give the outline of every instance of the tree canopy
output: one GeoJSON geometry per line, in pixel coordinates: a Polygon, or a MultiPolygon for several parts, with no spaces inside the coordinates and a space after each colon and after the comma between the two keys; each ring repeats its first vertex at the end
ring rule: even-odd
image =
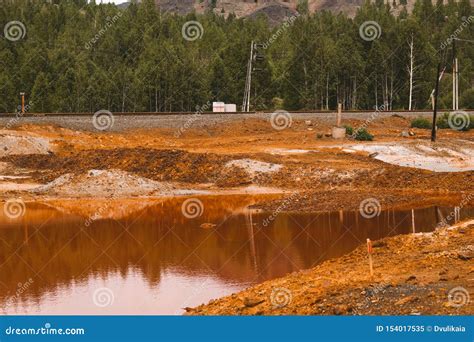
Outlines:
{"type": "MultiPolygon", "coordinates": [[[[301,15],[274,27],[269,25],[266,18],[237,18],[231,13],[225,18],[212,12],[182,16],[160,12],[153,0],[145,0],[123,9],[111,4],[98,4],[81,0],[58,1],[44,0],[1,1],[0,12],[0,112],[14,112],[19,104],[19,92],[26,92],[32,112],[94,112],[101,109],[113,111],[193,111],[212,101],[241,104],[245,88],[246,70],[252,41],[264,44],[262,51],[263,59],[256,62],[252,82],[252,110],[271,110],[281,106],[287,110],[334,109],[339,101],[348,109],[407,109],[409,98],[409,75],[410,57],[414,59],[412,104],[415,109],[428,108],[439,61],[447,65],[446,75],[451,72],[452,41],[455,37],[460,67],[460,84],[461,106],[473,108],[474,68],[474,29],[474,17],[469,0],[442,2],[433,5],[430,0],[417,0],[412,14],[407,13],[402,2],[376,2],[363,5],[354,18],[325,11],[309,14],[305,9],[301,15]],[[184,29],[187,23],[193,24],[198,36],[188,40],[184,29]],[[20,22],[20,37],[9,37],[13,33],[11,26],[20,22]],[[413,52],[411,57],[410,43],[413,39],[413,52]]],[[[446,76],[441,84],[440,107],[449,108],[451,104],[451,80],[446,76]]],[[[306,9],[305,2],[301,2],[300,8],[306,9]]]]}

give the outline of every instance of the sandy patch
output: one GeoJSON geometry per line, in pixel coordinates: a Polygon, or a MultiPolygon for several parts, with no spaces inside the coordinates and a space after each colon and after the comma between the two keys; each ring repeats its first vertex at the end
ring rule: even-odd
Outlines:
{"type": "Polygon", "coordinates": [[[295,155],[304,154],[312,152],[311,150],[299,149],[293,149],[277,148],[274,148],[266,150],[266,152],[271,154],[274,155],[295,155]]]}
{"type": "Polygon", "coordinates": [[[176,189],[173,184],[165,182],[159,182],[137,176],[124,171],[116,170],[89,170],[86,174],[76,175],[70,174],[66,174],[45,185],[35,188],[32,192],[39,194],[44,194],[68,197],[114,197],[118,196],[122,197],[133,196],[169,196],[177,194],[183,195],[196,193],[197,191],[181,189],[176,189]]]}
{"type": "Polygon", "coordinates": [[[238,160],[233,160],[224,165],[229,168],[236,167],[242,168],[246,172],[253,177],[260,173],[273,173],[279,171],[282,167],[282,165],[263,162],[257,160],[247,159],[242,159],[238,160]]]}
{"type": "Polygon", "coordinates": [[[457,140],[449,143],[443,142],[443,147],[436,143],[433,144],[428,141],[416,141],[416,143],[395,143],[373,144],[361,144],[348,146],[344,146],[343,152],[351,153],[351,151],[362,151],[371,154],[376,154],[374,158],[384,162],[396,165],[416,168],[439,172],[458,172],[474,170],[474,145],[471,141],[457,140]]]}
{"type": "Polygon", "coordinates": [[[12,133],[0,133],[0,157],[9,155],[36,154],[46,154],[51,151],[50,144],[49,140],[45,138],[39,137],[28,136],[24,136],[12,133]]]}

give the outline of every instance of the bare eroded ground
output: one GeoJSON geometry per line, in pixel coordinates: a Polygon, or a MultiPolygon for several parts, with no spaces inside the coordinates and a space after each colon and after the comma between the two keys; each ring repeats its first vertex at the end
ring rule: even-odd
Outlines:
{"type": "MultiPolygon", "coordinates": [[[[180,195],[196,195],[220,193],[274,194],[254,206],[271,212],[358,209],[363,201],[369,199],[380,204],[381,209],[430,205],[472,207],[474,203],[474,131],[439,130],[437,143],[430,143],[430,131],[410,128],[410,120],[401,116],[385,117],[369,122],[368,129],[375,137],[374,142],[358,142],[351,139],[335,140],[328,136],[331,126],[323,120],[293,120],[292,126],[281,130],[274,129],[268,120],[251,118],[238,122],[202,124],[194,130],[192,123],[184,130],[153,128],[110,133],[106,132],[77,131],[56,126],[27,124],[0,131],[0,197],[2,201],[21,198],[24,202],[48,202],[68,199],[68,207],[80,206],[84,199],[124,201],[137,197],[145,200],[180,195]]],[[[330,261],[317,268],[272,281],[190,311],[195,314],[349,314],[472,313],[472,305],[458,309],[446,304],[446,291],[458,283],[472,293],[473,270],[471,256],[474,243],[472,225],[461,228],[439,231],[432,234],[394,237],[383,242],[375,253],[375,279],[367,279],[366,253],[363,246],[345,257],[330,261]],[[288,290],[291,294],[291,304],[280,307],[267,298],[276,287],[288,290]]],[[[363,120],[343,120],[355,128],[368,124],[363,120]]]]}

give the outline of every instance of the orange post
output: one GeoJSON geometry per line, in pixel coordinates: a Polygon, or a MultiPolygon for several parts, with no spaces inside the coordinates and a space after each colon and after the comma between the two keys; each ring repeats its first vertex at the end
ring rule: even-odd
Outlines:
{"type": "Polygon", "coordinates": [[[20,93],[21,97],[21,113],[24,114],[25,112],[25,93],[23,92],[20,93]]]}

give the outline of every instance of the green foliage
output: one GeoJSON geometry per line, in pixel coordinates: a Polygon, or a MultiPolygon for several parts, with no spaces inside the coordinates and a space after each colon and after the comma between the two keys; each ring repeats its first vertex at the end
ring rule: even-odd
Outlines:
{"type": "MultiPolygon", "coordinates": [[[[440,129],[451,129],[451,127],[449,124],[450,113],[444,113],[437,121],[437,127],[440,129]]],[[[463,116],[465,115],[460,115],[459,118],[461,121],[459,122],[466,122],[466,120],[468,120],[468,124],[467,125],[463,127],[462,131],[467,131],[471,129],[474,129],[474,115],[469,115],[469,117],[463,116]]],[[[458,123],[456,121],[457,120],[453,119],[455,122],[452,124],[454,124],[458,123]]]]}
{"type": "Polygon", "coordinates": [[[355,140],[362,141],[372,141],[374,138],[374,136],[367,131],[366,128],[361,128],[357,130],[355,134],[355,140]]]}
{"type": "Polygon", "coordinates": [[[474,108],[474,89],[471,88],[462,93],[461,97],[460,98],[460,103],[463,108],[470,108],[468,109],[474,108]]]}
{"type": "Polygon", "coordinates": [[[450,128],[448,118],[449,120],[449,113],[444,113],[442,116],[437,119],[436,125],[438,128],[439,129],[448,129],[450,128]]]}
{"type": "MultiPolygon", "coordinates": [[[[407,109],[409,100],[409,77],[408,72],[410,49],[407,43],[413,38],[415,61],[415,83],[412,101],[414,109],[429,108],[434,76],[438,62],[436,52],[462,23],[462,17],[472,13],[469,1],[439,3],[434,10],[430,0],[418,0],[413,16],[402,10],[399,18],[394,16],[382,2],[364,4],[353,18],[325,11],[300,16],[289,24],[272,26],[262,17],[250,20],[229,15],[227,19],[210,11],[202,15],[191,14],[183,16],[160,12],[154,0],[133,1],[126,10],[112,5],[82,0],[68,1],[17,0],[2,2],[0,9],[0,112],[13,112],[19,104],[19,92],[26,92],[28,102],[32,102],[32,112],[93,112],[103,108],[113,111],[191,111],[212,101],[241,104],[245,87],[246,72],[251,40],[267,44],[262,53],[265,58],[257,64],[252,80],[252,110],[276,109],[297,110],[334,109],[339,101],[348,109],[370,109],[389,103],[392,109],[407,109]],[[16,42],[4,38],[3,25],[13,20],[22,22],[27,30],[25,36],[16,42]],[[366,21],[376,21],[382,30],[380,36],[372,41],[361,39],[359,28],[366,21]],[[198,21],[203,27],[202,36],[192,42],[183,38],[182,27],[188,21],[198,21]]],[[[474,77],[474,49],[467,44],[459,47],[461,106],[474,108],[474,91],[470,82],[474,77]]],[[[446,77],[441,83],[441,104],[449,106],[450,79],[446,77]]],[[[467,25],[457,37],[470,40],[474,35],[474,25],[467,25]]],[[[308,1],[302,0],[298,2],[301,13],[307,13],[308,1]]],[[[443,51],[451,52],[449,43],[443,51]]]]}
{"type": "Polygon", "coordinates": [[[353,134],[353,127],[349,125],[345,125],[343,126],[346,130],[346,135],[352,136],[353,134]]]}
{"type": "Polygon", "coordinates": [[[414,119],[413,119],[411,123],[411,127],[414,128],[426,129],[430,129],[432,128],[432,124],[431,121],[423,117],[419,117],[414,119]]]}

